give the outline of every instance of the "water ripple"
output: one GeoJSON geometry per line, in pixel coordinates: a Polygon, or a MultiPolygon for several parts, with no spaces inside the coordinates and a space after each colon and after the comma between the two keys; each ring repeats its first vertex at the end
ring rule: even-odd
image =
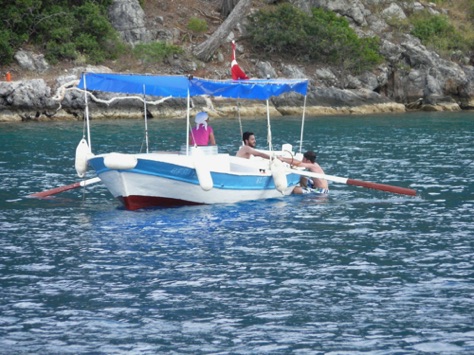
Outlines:
{"type": "MultiPolygon", "coordinates": [[[[28,193],[72,182],[70,151],[74,151],[77,127],[68,122],[55,126],[65,144],[53,144],[46,138],[51,126],[27,126],[19,131],[31,142],[34,152],[22,144],[25,138],[10,126],[1,131],[1,142],[12,142],[0,150],[0,196],[1,200],[0,229],[0,353],[73,353],[118,354],[127,353],[232,354],[264,353],[279,354],[409,354],[432,353],[455,354],[474,353],[473,301],[474,265],[472,212],[474,205],[472,119],[455,116],[446,123],[443,117],[408,117],[309,119],[307,140],[314,143],[327,173],[418,189],[416,198],[332,183],[330,197],[323,199],[307,196],[220,206],[200,206],[130,212],[123,210],[101,185],[95,185],[46,200],[24,199],[28,193]]],[[[273,128],[288,131],[288,141],[298,141],[299,132],[294,121],[277,121],[273,128]]],[[[117,139],[122,134],[109,123],[102,124],[101,137],[112,131],[117,139]]],[[[214,123],[224,135],[235,122],[226,121],[214,123]]],[[[129,134],[140,136],[134,122],[124,122],[129,134]]],[[[238,143],[222,145],[230,151],[237,148],[238,143]]],[[[113,145],[112,138],[97,148],[113,145]]],[[[160,125],[156,121],[151,124],[150,132],[160,125]]],[[[256,127],[257,137],[265,137],[256,127]]]]}

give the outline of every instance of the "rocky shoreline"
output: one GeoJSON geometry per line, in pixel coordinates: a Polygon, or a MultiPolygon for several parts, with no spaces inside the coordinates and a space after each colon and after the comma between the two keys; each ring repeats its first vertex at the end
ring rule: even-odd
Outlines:
{"type": "MultiPolygon", "coordinates": [[[[21,81],[0,82],[0,122],[52,121],[83,120],[85,105],[84,93],[74,87],[78,82],[80,73],[58,77],[52,86],[43,79],[19,80],[21,81]]],[[[421,98],[412,104],[402,104],[389,99],[385,96],[364,88],[352,89],[340,89],[332,87],[315,87],[310,84],[306,102],[305,115],[316,116],[388,113],[401,113],[418,110],[429,111],[460,111],[467,108],[449,97],[428,100],[421,98]]],[[[193,111],[206,110],[212,118],[255,117],[264,117],[266,113],[266,102],[242,101],[206,98],[192,98],[193,111]]],[[[143,103],[139,100],[128,99],[106,103],[118,95],[103,93],[94,93],[88,96],[91,119],[139,119],[143,117],[143,103]]],[[[186,101],[181,99],[171,99],[157,105],[152,104],[155,98],[148,98],[147,111],[148,118],[181,118],[186,116],[186,101]]],[[[303,96],[292,94],[270,99],[271,115],[274,117],[299,115],[303,114],[303,96]]],[[[79,73],[85,70],[99,72],[112,72],[109,68],[77,68],[76,72],[79,73]]],[[[471,102],[467,109],[474,109],[474,103],[471,102]]]]}

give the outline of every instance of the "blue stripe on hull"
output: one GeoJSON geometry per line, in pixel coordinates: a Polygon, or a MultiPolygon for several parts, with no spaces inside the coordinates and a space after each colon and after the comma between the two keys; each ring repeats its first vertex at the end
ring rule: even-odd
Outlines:
{"type": "MultiPolygon", "coordinates": [[[[143,159],[138,159],[137,165],[134,169],[126,170],[126,171],[139,174],[155,176],[172,180],[179,181],[191,184],[199,185],[198,177],[194,168],[190,168],[179,166],[173,164],[143,159]]],[[[275,189],[275,184],[271,175],[243,175],[227,173],[211,172],[213,183],[213,187],[225,190],[260,190],[275,189]]],[[[111,170],[105,166],[103,157],[96,157],[88,161],[98,175],[111,170]]],[[[287,174],[288,186],[295,186],[299,181],[299,176],[295,174],[287,174]]]]}

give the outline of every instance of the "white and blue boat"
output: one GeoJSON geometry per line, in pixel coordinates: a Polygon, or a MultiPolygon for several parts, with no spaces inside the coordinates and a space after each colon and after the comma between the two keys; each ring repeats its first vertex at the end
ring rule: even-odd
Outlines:
{"type": "Polygon", "coordinates": [[[293,154],[291,144],[285,144],[279,152],[273,149],[271,141],[269,103],[271,97],[293,92],[306,96],[308,81],[304,79],[287,79],[212,80],[183,76],[165,76],[134,74],[94,73],[83,73],[78,88],[84,90],[86,106],[85,115],[87,134],[79,144],[76,153],[76,169],[79,176],[83,178],[89,166],[94,169],[98,177],[114,197],[121,201],[126,209],[133,210],[144,208],[200,204],[234,203],[244,201],[275,198],[279,198],[290,195],[293,188],[298,184],[300,175],[283,166],[277,155],[293,154]],[[180,152],[150,152],[146,138],[146,153],[128,154],[113,151],[95,155],[91,150],[91,124],[89,119],[88,94],[93,91],[161,98],[180,98],[187,99],[187,107],[186,140],[180,152]],[[219,152],[217,146],[197,147],[189,143],[191,97],[202,96],[267,101],[267,111],[269,146],[266,152],[273,158],[269,160],[261,158],[246,159],[219,152]]]}

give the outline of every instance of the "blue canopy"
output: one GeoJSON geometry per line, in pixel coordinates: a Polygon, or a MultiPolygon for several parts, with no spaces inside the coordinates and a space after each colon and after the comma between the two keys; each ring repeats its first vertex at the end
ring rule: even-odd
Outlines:
{"type": "Polygon", "coordinates": [[[78,88],[93,91],[111,92],[116,93],[146,95],[164,97],[170,96],[178,98],[184,98],[188,96],[197,96],[204,95],[228,98],[266,100],[273,96],[277,96],[289,92],[296,92],[306,96],[308,79],[260,79],[238,80],[211,80],[193,77],[181,76],[167,76],[138,74],[94,73],[83,73],[78,88]]]}

